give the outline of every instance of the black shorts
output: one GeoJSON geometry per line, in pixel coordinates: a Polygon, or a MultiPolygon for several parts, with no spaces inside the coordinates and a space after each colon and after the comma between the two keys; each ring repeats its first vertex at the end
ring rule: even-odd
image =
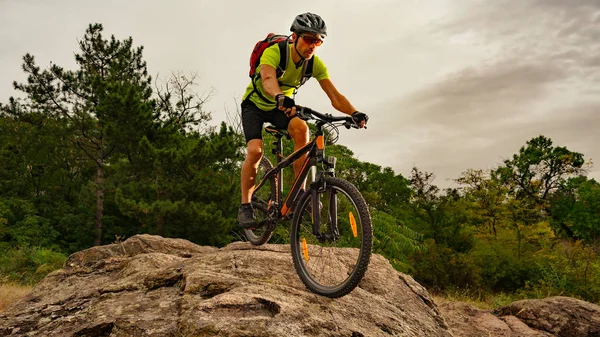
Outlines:
{"type": "Polygon", "coordinates": [[[269,122],[278,129],[287,130],[290,120],[295,117],[290,118],[285,115],[285,113],[280,110],[276,109],[269,111],[262,110],[249,100],[247,99],[241,103],[241,117],[244,134],[247,143],[248,141],[255,139],[262,139],[262,131],[264,123],[269,122]]]}

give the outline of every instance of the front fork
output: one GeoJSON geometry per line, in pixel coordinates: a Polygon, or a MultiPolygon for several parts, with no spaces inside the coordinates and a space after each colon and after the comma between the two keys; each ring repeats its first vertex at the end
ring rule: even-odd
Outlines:
{"type": "Polygon", "coordinates": [[[324,233],[321,232],[321,205],[319,196],[319,192],[325,192],[326,190],[325,175],[333,176],[335,167],[336,159],[335,157],[327,157],[323,162],[327,168],[323,173],[316,174],[316,166],[311,167],[311,178],[312,178],[310,186],[311,200],[311,216],[313,225],[312,227],[313,235],[321,241],[334,241],[338,240],[340,236],[338,228],[337,207],[337,191],[334,189],[329,189],[328,210],[328,215],[327,213],[329,228],[328,232],[324,233]]]}

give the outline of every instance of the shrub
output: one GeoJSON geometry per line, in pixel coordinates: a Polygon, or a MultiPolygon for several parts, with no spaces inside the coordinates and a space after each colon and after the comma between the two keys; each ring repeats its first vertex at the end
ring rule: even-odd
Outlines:
{"type": "Polygon", "coordinates": [[[65,255],[46,248],[42,248],[31,246],[23,246],[25,247],[13,248],[4,251],[0,258],[0,277],[7,281],[25,285],[26,284],[35,284],[45,277],[49,273],[62,267],[67,259],[65,255]]]}

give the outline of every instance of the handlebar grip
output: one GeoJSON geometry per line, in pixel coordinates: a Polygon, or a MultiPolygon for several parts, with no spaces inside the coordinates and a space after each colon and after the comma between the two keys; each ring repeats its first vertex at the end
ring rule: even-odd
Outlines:
{"type": "Polygon", "coordinates": [[[303,106],[297,105],[296,106],[296,113],[300,119],[305,120],[305,121],[310,119],[312,114],[312,110],[309,108],[303,106]]]}

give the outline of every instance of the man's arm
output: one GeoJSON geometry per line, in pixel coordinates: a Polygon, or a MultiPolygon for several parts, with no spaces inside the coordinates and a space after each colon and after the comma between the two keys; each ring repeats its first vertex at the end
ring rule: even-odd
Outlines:
{"type": "Polygon", "coordinates": [[[319,81],[320,86],[329,98],[333,107],[337,110],[344,113],[350,115],[358,110],[349,102],[345,96],[340,93],[329,78],[319,81]]]}
{"type": "Polygon", "coordinates": [[[320,86],[325,92],[330,99],[333,107],[339,111],[347,114],[352,116],[355,122],[359,122],[361,128],[365,127],[369,117],[365,114],[357,111],[357,110],[335,87],[330,79],[326,78],[319,81],[320,86]]]}
{"type": "Polygon", "coordinates": [[[262,85],[265,92],[271,96],[274,97],[279,94],[283,93],[279,86],[276,75],[276,71],[275,68],[267,64],[262,64],[260,67],[260,74],[262,81],[262,85]]]}
{"type": "Polygon", "coordinates": [[[271,66],[266,64],[262,64],[260,68],[260,73],[262,81],[262,85],[265,92],[275,98],[278,109],[284,112],[289,116],[294,116],[296,112],[295,106],[289,108],[285,108],[285,106],[289,106],[284,102],[290,101],[292,102],[288,104],[294,105],[293,100],[284,96],[278,82],[275,68],[271,66]],[[283,95],[278,99],[277,95],[283,95]]]}

